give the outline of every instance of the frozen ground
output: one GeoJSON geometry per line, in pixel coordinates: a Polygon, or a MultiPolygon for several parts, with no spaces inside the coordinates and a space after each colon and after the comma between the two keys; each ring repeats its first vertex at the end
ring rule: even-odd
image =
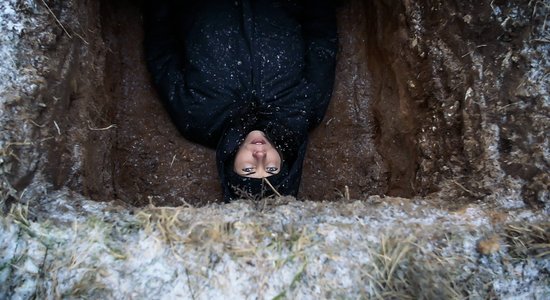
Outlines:
{"type": "Polygon", "coordinates": [[[0,91],[5,91],[6,88],[6,84],[12,82],[15,77],[17,68],[15,66],[14,58],[15,56],[13,44],[17,44],[17,35],[21,30],[23,26],[21,20],[19,20],[18,16],[13,9],[11,5],[6,5],[4,0],[0,6],[0,28],[2,28],[2,34],[0,37],[0,60],[3,62],[0,65],[0,74],[2,74],[2,80],[0,80],[0,91]]]}
{"type": "Polygon", "coordinates": [[[48,196],[41,209],[30,209],[24,206],[15,207],[10,214],[1,217],[0,294],[12,299],[48,298],[171,299],[175,298],[198,299],[278,299],[361,298],[462,299],[547,299],[550,295],[550,226],[547,215],[524,209],[506,210],[474,204],[453,212],[439,208],[436,200],[369,197],[367,201],[302,202],[289,198],[273,199],[258,203],[241,201],[227,205],[213,205],[201,208],[181,207],[172,208],[150,207],[139,209],[122,208],[115,203],[99,203],[82,199],[68,201],[66,193],[48,196]]]}

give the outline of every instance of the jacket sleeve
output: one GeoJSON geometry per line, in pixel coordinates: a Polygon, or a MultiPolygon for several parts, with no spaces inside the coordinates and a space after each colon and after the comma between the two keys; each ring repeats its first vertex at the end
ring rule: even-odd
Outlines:
{"type": "Polygon", "coordinates": [[[331,0],[304,0],[303,4],[302,31],[303,37],[305,44],[305,80],[308,84],[308,89],[310,105],[308,121],[310,130],[322,121],[331,98],[334,80],[336,61],[336,53],[338,48],[336,18],[336,9],[335,1],[331,0]]]}
{"type": "Polygon", "coordinates": [[[177,28],[177,10],[172,1],[166,0],[155,0],[157,1],[146,0],[144,7],[144,42],[146,63],[159,96],[166,107],[175,124],[181,132],[185,132],[185,124],[182,117],[185,107],[185,83],[183,71],[183,60],[181,56],[183,52],[182,41],[177,28]]]}

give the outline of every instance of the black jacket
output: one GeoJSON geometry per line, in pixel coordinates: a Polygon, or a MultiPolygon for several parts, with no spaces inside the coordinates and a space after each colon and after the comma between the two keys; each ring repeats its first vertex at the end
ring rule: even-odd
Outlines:
{"type": "Polygon", "coordinates": [[[239,196],[234,187],[256,195],[262,186],[262,180],[241,177],[232,172],[232,162],[240,144],[251,130],[259,129],[265,132],[283,156],[283,167],[280,173],[267,178],[281,194],[296,195],[298,189],[307,142],[307,133],[322,120],[330,99],[334,78],[335,58],[337,47],[335,13],[332,1],[252,0],[246,1],[220,0],[180,1],[158,0],[148,2],[145,7],[145,43],[147,64],[159,94],[171,117],[183,136],[192,141],[217,149],[217,163],[226,202],[239,196]]]}

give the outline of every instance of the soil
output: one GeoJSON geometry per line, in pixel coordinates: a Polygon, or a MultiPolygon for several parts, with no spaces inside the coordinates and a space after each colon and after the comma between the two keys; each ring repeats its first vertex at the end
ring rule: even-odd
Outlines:
{"type": "Polygon", "coordinates": [[[129,298],[137,295],[202,297],[279,298],[377,298],[387,295],[429,299],[464,298],[548,298],[550,266],[548,257],[550,201],[550,7],[546,1],[346,0],[337,14],[340,45],[334,95],[323,123],[311,133],[299,198],[285,197],[258,201],[244,200],[218,206],[221,194],[215,170],[213,151],[184,140],[173,126],[154,92],[143,62],[141,5],[138,0],[52,0],[36,1],[0,0],[0,212],[0,298],[55,298],[65,294],[75,298],[129,298]],[[379,270],[393,269],[395,277],[379,270]]]}
{"type": "Polygon", "coordinates": [[[115,142],[113,149],[114,197],[121,199],[134,205],[146,205],[151,201],[168,205],[181,205],[180,199],[189,203],[200,204],[221,198],[221,189],[218,182],[215,161],[215,154],[212,150],[189,142],[182,138],[169,118],[156,95],[144,63],[142,41],[142,21],[140,7],[128,1],[105,1],[102,5],[102,26],[106,43],[113,51],[107,54],[107,75],[106,84],[111,86],[112,98],[116,103],[116,114],[112,123],[117,125],[115,142]]]}
{"type": "MultiPolygon", "coordinates": [[[[179,198],[194,204],[204,204],[205,198],[209,201],[219,201],[221,192],[217,177],[213,151],[188,142],[178,134],[156,97],[143,62],[141,20],[140,7],[123,1],[103,3],[102,26],[106,43],[110,49],[115,49],[107,55],[107,84],[112,84],[112,97],[117,103],[116,113],[117,135],[114,147],[114,178],[115,196],[135,205],[144,205],[150,202],[177,205],[179,198]]],[[[330,200],[342,198],[348,189],[351,198],[361,198],[374,194],[386,194],[404,196],[412,196],[415,192],[411,183],[414,179],[416,160],[413,136],[408,133],[417,131],[412,120],[405,124],[402,119],[391,118],[383,126],[392,132],[384,133],[405,142],[393,147],[385,145],[377,148],[381,138],[377,133],[380,120],[376,119],[374,111],[393,107],[394,103],[377,101],[372,89],[374,84],[373,73],[368,67],[369,56],[364,38],[367,34],[366,6],[358,2],[345,6],[339,13],[340,50],[333,99],[323,124],[312,134],[305,165],[299,198],[322,200],[330,200]]],[[[380,54],[371,54],[373,60],[379,60],[380,54]]],[[[391,81],[391,89],[396,83],[391,81]]],[[[413,115],[417,112],[405,112],[413,115]]]]}
{"type": "MultiPolygon", "coordinates": [[[[364,199],[370,195],[413,197],[437,192],[456,204],[474,201],[495,201],[497,195],[519,200],[534,208],[542,208],[548,201],[549,169],[548,138],[540,132],[549,132],[548,86],[548,43],[543,42],[548,7],[525,2],[485,1],[478,3],[460,3],[452,1],[434,1],[415,3],[405,0],[350,1],[345,1],[338,13],[340,47],[333,98],[323,123],[311,133],[299,198],[315,200],[364,199]]],[[[189,142],[180,136],[156,96],[143,61],[141,6],[139,2],[124,0],[108,1],[90,1],[47,2],[68,32],[64,31],[42,6],[27,9],[41,12],[44,33],[29,31],[28,36],[36,35],[37,44],[24,44],[34,56],[41,52],[46,58],[43,87],[22,98],[23,103],[33,103],[31,99],[43,100],[44,106],[29,105],[26,117],[14,121],[15,125],[32,120],[36,126],[19,135],[41,141],[35,148],[15,147],[17,158],[7,178],[16,191],[51,185],[51,189],[65,188],[99,201],[118,199],[131,205],[179,205],[183,202],[199,205],[222,200],[214,161],[214,151],[189,142]]]]}

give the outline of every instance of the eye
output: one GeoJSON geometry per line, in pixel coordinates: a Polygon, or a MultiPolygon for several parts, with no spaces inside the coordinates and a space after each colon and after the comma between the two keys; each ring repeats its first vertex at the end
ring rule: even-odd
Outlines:
{"type": "Polygon", "coordinates": [[[246,173],[250,173],[254,172],[254,168],[252,167],[245,167],[247,168],[243,168],[242,171],[246,173]]]}
{"type": "Polygon", "coordinates": [[[278,168],[276,167],[267,167],[266,170],[266,172],[270,173],[274,173],[278,171],[278,168]]]}

